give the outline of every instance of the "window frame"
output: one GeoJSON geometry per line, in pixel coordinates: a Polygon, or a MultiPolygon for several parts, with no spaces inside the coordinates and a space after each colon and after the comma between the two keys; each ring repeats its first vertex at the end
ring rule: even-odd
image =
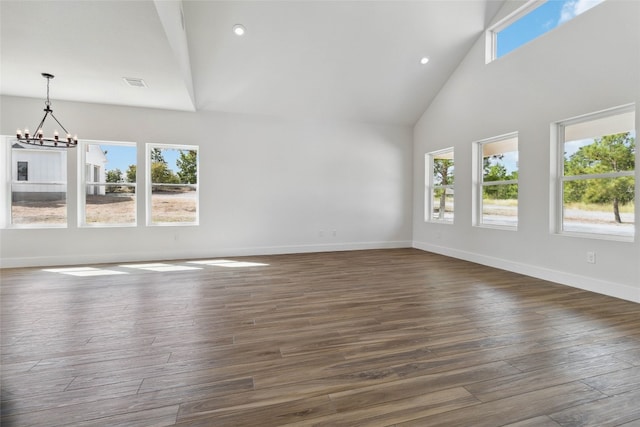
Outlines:
{"type": "MultiPolygon", "coordinates": [[[[552,135],[555,147],[552,157],[552,175],[555,179],[554,192],[551,205],[552,209],[551,216],[553,223],[551,229],[553,234],[564,236],[617,241],[633,242],[637,233],[637,227],[634,220],[634,230],[631,236],[620,235],[608,233],[584,232],[564,229],[564,182],[579,181],[593,179],[608,179],[629,176],[634,177],[634,181],[637,181],[637,166],[631,171],[610,172],[593,174],[586,174],[565,176],[564,172],[565,152],[565,130],[568,126],[595,121],[601,119],[629,113],[633,113],[635,122],[636,105],[632,103],[559,121],[552,124],[552,135]]],[[[634,129],[637,144],[637,123],[634,123],[634,129]]],[[[637,189],[634,198],[634,206],[638,199],[637,189]]],[[[609,134],[592,137],[599,138],[609,134]]],[[[636,160],[638,156],[636,147],[636,160]]]]}
{"type": "Polygon", "coordinates": [[[450,147],[444,149],[433,151],[425,154],[425,205],[424,220],[425,222],[442,224],[455,224],[455,151],[454,147],[450,147]],[[440,184],[435,184],[434,179],[434,161],[438,155],[441,155],[451,153],[451,158],[453,162],[454,173],[453,174],[454,180],[453,184],[448,184],[444,185],[440,184]],[[454,201],[454,209],[451,219],[441,218],[443,219],[434,218],[434,194],[437,189],[443,189],[445,192],[451,189],[454,201]]]}
{"type": "Polygon", "coordinates": [[[198,226],[200,215],[199,185],[200,181],[200,147],[197,145],[175,144],[147,143],[145,149],[145,166],[146,164],[145,178],[146,225],[152,227],[190,226],[198,226]],[[164,186],[187,187],[192,188],[195,192],[196,207],[195,220],[191,222],[153,222],[153,207],[152,190],[154,185],[160,184],[164,186]],[[196,151],[197,155],[196,174],[196,184],[176,184],[152,183],[152,167],[151,154],[153,149],[167,149],[181,151],[196,151]]]}
{"type": "Polygon", "coordinates": [[[523,17],[542,5],[548,1],[546,0],[530,0],[510,13],[493,25],[488,28],[485,32],[485,45],[486,47],[485,62],[487,64],[494,61],[500,57],[497,56],[498,42],[498,33],[505,29],[523,17]]]}
{"type": "Polygon", "coordinates": [[[137,185],[138,178],[134,183],[125,182],[121,183],[110,183],[106,182],[106,169],[105,172],[105,178],[104,182],[92,181],[87,181],[86,166],[87,150],[90,145],[96,145],[132,147],[136,149],[135,163],[137,172],[139,168],[137,164],[137,152],[138,148],[136,142],[109,141],[83,140],[78,143],[77,148],[79,155],[77,156],[78,166],[78,228],[98,228],[121,227],[137,227],[137,210],[138,204],[137,199],[139,196],[137,185]],[[86,203],[87,189],[89,185],[98,186],[112,186],[133,188],[135,196],[134,203],[134,214],[133,212],[134,221],[130,223],[115,222],[111,223],[106,222],[90,223],[86,222],[86,203]]]}
{"type": "MultiPolygon", "coordinates": [[[[485,223],[483,211],[484,203],[484,187],[514,185],[518,186],[518,206],[519,204],[519,179],[512,180],[488,181],[484,181],[484,147],[489,144],[501,142],[506,142],[512,139],[515,139],[516,148],[515,152],[518,153],[518,158],[517,162],[519,163],[519,133],[516,131],[505,134],[473,142],[474,148],[473,164],[474,168],[474,188],[473,193],[474,197],[473,204],[474,208],[473,225],[479,227],[510,230],[517,231],[519,222],[519,208],[517,211],[515,225],[503,224],[495,224],[485,223]]],[[[518,163],[517,171],[519,175],[519,164],[518,163]]]]}

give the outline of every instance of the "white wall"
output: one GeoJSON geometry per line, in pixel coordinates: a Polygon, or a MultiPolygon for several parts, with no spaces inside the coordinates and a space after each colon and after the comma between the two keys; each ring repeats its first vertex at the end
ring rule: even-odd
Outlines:
{"type": "MultiPolygon", "coordinates": [[[[100,146],[96,144],[90,144],[85,155],[85,180],[89,182],[106,182],[106,168],[108,161],[100,146]]],[[[106,195],[106,186],[87,186],[85,190],[87,195],[106,195]]]]}
{"type": "MultiPolygon", "coordinates": [[[[640,123],[640,2],[609,0],[498,60],[486,65],[484,37],[480,38],[414,128],[414,246],[420,248],[640,302],[640,238],[633,243],[561,236],[550,233],[550,123],[636,101],[636,128],[640,123]],[[472,142],[514,131],[519,131],[519,231],[509,231],[472,227],[472,207],[472,142]],[[456,167],[455,225],[424,223],[424,153],[454,146],[456,167]],[[586,263],[586,251],[596,251],[596,265],[586,263]]],[[[640,225],[638,210],[636,210],[636,235],[640,225]]],[[[640,198],[636,190],[636,207],[640,198]]],[[[501,17],[510,11],[502,10],[501,17]]]]}
{"type": "MultiPolygon", "coordinates": [[[[144,143],[196,144],[200,146],[200,226],[148,227],[144,225],[144,198],[138,197],[138,228],[77,228],[77,183],[77,157],[75,149],[69,152],[68,196],[70,226],[66,229],[0,229],[1,267],[181,258],[368,248],[407,247],[411,245],[412,181],[412,131],[410,127],[383,126],[346,122],[297,121],[267,117],[247,116],[206,112],[181,112],[54,101],[58,118],[82,138],[95,140],[136,141],[138,145],[138,163],[142,165],[144,143]]],[[[41,109],[41,100],[12,97],[1,97],[1,134],[13,135],[16,126],[34,118],[41,109]]],[[[8,197],[2,197],[2,209],[6,211],[8,197]]],[[[139,188],[144,188],[144,182],[139,179],[139,188]]]]}
{"type": "MultiPolygon", "coordinates": [[[[19,161],[24,161],[28,163],[28,180],[24,183],[33,182],[37,182],[56,181],[63,182],[67,179],[62,166],[66,161],[66,152],[60,150],[56,151],[45,149],[34,149],[27,148],[16,150],[11,163],[11,176],[17,180],[17,165],[19,161]]],[[[20,192],[38,192],[59,191],[58,186],[53,187],[45,185],[23,184],[17,184],[13,189],[20,192]]]]}

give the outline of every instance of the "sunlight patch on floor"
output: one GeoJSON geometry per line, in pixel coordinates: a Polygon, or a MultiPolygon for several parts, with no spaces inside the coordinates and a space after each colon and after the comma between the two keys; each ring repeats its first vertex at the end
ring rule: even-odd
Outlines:
{"type": "Polygon", "coordinates": [[[70,275],[75,276],[80,276],[84,277],[91,276],[118,275],[125,274],[129,273],[119,271],[90,267],[68,267],[66,268],[43,269],[43,271],[51,272],[70,275]]]}
{"type": "Polygon", "coordinates": [[[194,264],[206,265],[211,266],[217,266],[231,268],[247,267],[264,266],[268,266],[268,264],[263,263],[249,262],[245,262],[229,260],[221,259],[216,259],[210,260],[189,261],[189,263],[194,264]]]}
{"type": "Polygon", "coordinates": [[[181,265],[174,265],[163,263],[145,263],[143,264],[126,264],[120,265],[120,267],[138,269],[144,270],[162,272],[175,271],[198,270],[202,269],[198,267],[185,266],[181,265]]]}
{"type": "MultiPolygon", "coordinates": [[[[212,259],[208,260],[180,261],[184,263],[196,265],[187,265],[175,263],[160,263],[156,262],[150,263],[120,264],[112,267],[143,271],[166,272],[172,272],[196,270],[202,270],[202,266],[206,266],[232,268],[255,267],[267,266],[270,264],[254,262],[238,261],[224,259],[212,259]]],[[[114,270],[106,268],[85,266],[83,267],[74,267],[52,268],[44,269],[41,271],[77,276],[99,276],[129,274],[131,272],[114,270]]]]}

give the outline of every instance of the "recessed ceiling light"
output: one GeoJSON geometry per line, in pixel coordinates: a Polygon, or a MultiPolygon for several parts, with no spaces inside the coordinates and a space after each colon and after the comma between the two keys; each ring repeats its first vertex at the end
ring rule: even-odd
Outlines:
{"type": "Polygon", "coordinates": [[[422,57],[420,60],[420,64],[424,65],[428,63],[429,62],[429,58],[427,57],[422,57]]]}
{"type": "Polygon", "coordinates": [[[233,26],[233,31],[235,35],[240,36],[244,35],[246,31],[245,27],[244,26],[240,24],[237,24],[233,26]]]}

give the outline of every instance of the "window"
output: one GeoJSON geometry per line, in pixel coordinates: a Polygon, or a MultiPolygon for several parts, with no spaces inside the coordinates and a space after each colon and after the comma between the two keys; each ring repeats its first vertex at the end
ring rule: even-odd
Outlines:
{"type": "Polygon", "coordinates": [[[428,153],[425,158],[426,173],[425,182],[425,221],[453,223],[454,219],[454,152],[453,147],[449,149],[428,153]]]}
{"type": "Polygon", "coordinates": [[[28,181],[28,162],[26,161],[18,161],[17,164],[17,181],[28,181]]]}
{"type": "Polygon", "coordinates": [[[563,233],[574,233],[632,239],[635,232],[634,220],[635,178],[635,106],[626,106],[557,123],[558,136],[557,171],[558,180],[556,210],[556,231],[563,233]]]}
{"type": "Polygon", "coordinates": [[[475,190],[476,210],[475,225],[486,226],[517,227],[518,223],[518,137],[517,133],[505,135],[481,141],[476,143],[477,155],[477,185],[475,190]]]}
{"type": "Polygon", "coordinates": [[[22,227],[64,227],[67,223],[67,202],[66,198],[67,166],[67,154],[66,149],[62,149],[43,147],[33,147],[13,140],[10,153],[12,167],[11,176],[11,185],[10,223],[15,226],[22,227]]]}
{"type": "Polygon", "coordinates": [[[147,192],[147,222],[152,225],[197,225],[199,220],[198,207],[199,203],[198,180],[198,147],[186,145],[157,145],[147,144],[147,163],[148,167],[147,192]]]}
{"type": "Polygon", "coordinates": [[[120,226],[136,226],[136,146],[132,143],[116,143],[112,142],[100,143],[81,143],[78,148],[80,154],[79,159],[81,167],[80,172],[82,178],[80,182],[79,199],[80,212],[79,217],[81,226],[94,226],[115,225],[120,226]]]}
{"type": "Polygon", "coordinates": [[[604,0],[531,0],[490,28],[487,32],[487,63],[499,58],[570,20],[604,1],[604,0]]]}

